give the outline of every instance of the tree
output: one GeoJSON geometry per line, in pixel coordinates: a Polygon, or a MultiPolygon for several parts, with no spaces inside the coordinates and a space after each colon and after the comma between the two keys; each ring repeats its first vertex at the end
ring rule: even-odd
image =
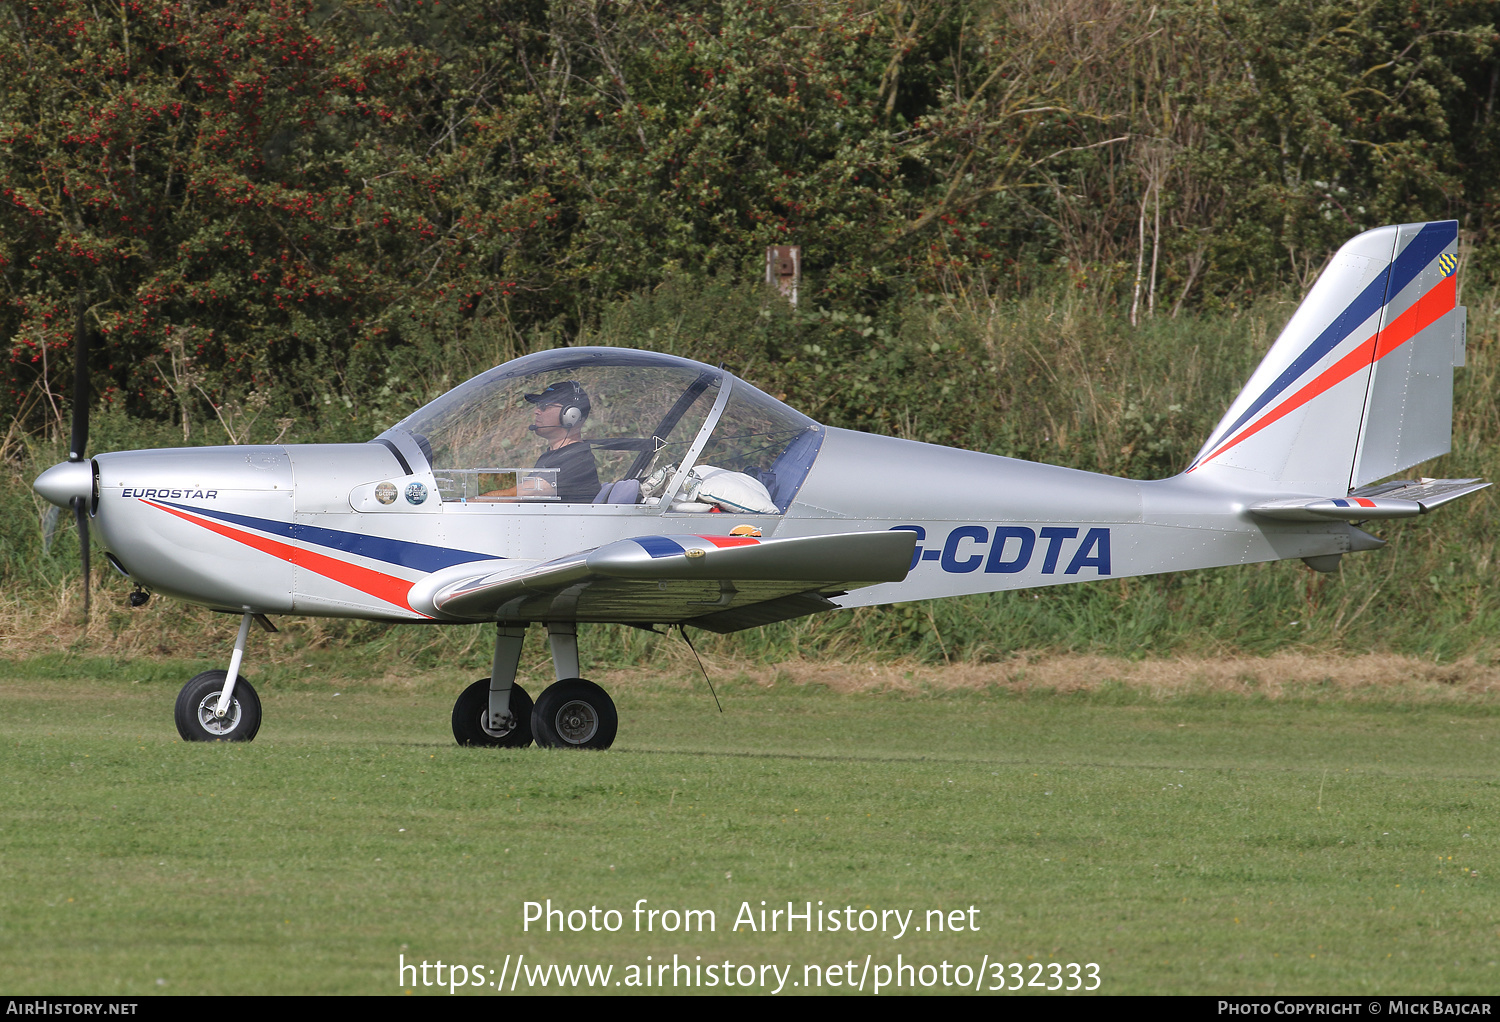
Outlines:
{"type": "Polygon", "coordinates": [[[355,17],[376,9],[341,4],[323,21],[304,0],[149,3],[127,0],[105,10],[73,0],[51,0],[7,11],[0,30],[0,149],[5,185],[0,194],[0,329],[10,341],[9,384],[16,403],[36,415],[53,402],[58,374],[67,371],[73,304],[81,297],[104,343],[92,366],[105,399],[142,412],[189,411],[246,392],[286,366],[320,362],[324,378],[357,372],[359,353],[391,342],[397,324],[460,314],[486,296],[506,293],[508,283],[491,272],[503,251],[543,215],[546,197],[523,192],[480,204],[471,181],[477,154],[431,146],[422,112],[398,103],[412,83],[433,72],[434,55],[411,46],[385,47],[355,17]]]}

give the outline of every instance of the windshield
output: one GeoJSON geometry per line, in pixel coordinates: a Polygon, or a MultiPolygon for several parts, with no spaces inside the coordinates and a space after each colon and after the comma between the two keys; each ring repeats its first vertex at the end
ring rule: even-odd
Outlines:
{"type": "Polygon", "coordinates": [[[545,352],[523,357],[480,375],[419,410],[388,431],[409,433],[427,456],[444,500],[531,499],[590,502],[603,485],[631,478],[646,483],[683,460],[715,402],[727,374],[708,366],[669,356],[618,349],[577,348],[545,352]]]}

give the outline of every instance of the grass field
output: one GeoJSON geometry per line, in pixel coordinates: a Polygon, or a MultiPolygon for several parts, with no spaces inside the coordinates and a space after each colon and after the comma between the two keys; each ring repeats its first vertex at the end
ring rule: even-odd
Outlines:
{"type": "Polygon", "coordinates": [[[613,965],[611,988],[651,961],[708,964],[791,967],[782,992],[804,991],[805,966],[872,962],[867,994],[881,966],[961,964],[988,990],[994,963],[1021,963],[1023,978],[1053,982],[1047,963],[1097,963],[1101,993],[1485,993],[1500,984],[1500,900],[1496,894],[1500,719],[1491,699],[1445,685],[1353,692],[1312,684],[1284,688],[1279,698],[1189,685],[1154,694],[1139,682],[1097,684],[1070,694],[1047,688],[913,686],[905,693],[733,678],[719,682],[726,713],[685,679],[609,678],[621,710],[621,739],[609,753],[465,750],[453,745],[446,721],[459,675],[359,685],[337,677],[265,683],[266,723],[253,745],[183,745],[171,726],[171,700],[194,664],[103,661],[60,655],[0,665],[0,762],[5,792],[0,854],[0,987],[15,993],[401,993],[397,962],[464,963],[468,978],[552,963],[613,965]],[[834,908],[911,911],[909,932],[759,932],[733,925],[744,902],[759,916],[761,903],[834,908]],[[619,932],[523,931],[523,903],[551,899],[554,907],[621,911],[619,932]],[[632,909],[642,898],[648,909],[713,910],[714,932],[634,932],[632,909]],[[927,911],[941,909],[961,929],[930,932],[927,911]]]}

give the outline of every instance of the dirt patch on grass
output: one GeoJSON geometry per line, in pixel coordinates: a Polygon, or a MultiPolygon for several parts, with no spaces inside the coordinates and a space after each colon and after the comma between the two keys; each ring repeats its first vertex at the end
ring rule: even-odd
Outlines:
{"type": "MultiPolygon", "coordinates": [[[[838,693],[889,692],[913,694],[992,689],[1064,693],[1098,691],[1120,686],[1159,698],[1188,694],[1229,693],[1274,698],[1328,694],[1443,698],[1500,695],[1500,668],[1468,659],[1445,665],[1396,655],[1323,656],[1286,653],[1263,657],[1225,658],[1180,658],[1136,661],[1103,657],[1065,655],[1019,658],[1006,662],[937,666],[913,664],[836,664],[796,661],[774,666],[710,666],[710,676],[772,688],[780,685],[821,686],[838,693]]],[[[659,674],[634,670],[596,673],[596,680],[615,686],[653,686],[663,684],[659,674]]],[[[686,681],[703,684],[700,676],[686,681]]]]}
{"type": "MultiPolygon", "coordinates": [[[[1035,656],[998,663],[966,663],[949,665],[844,663],[795,660],[772,665],[711,659],[706,666],[721,694],[749,686],[764,690],[820,689],[843,694],[878,693],[913,696],[992,691],[1026,694],[1106,693],[1113,690],[1156,699],[1219,694],[1258,698],[1326,698],[1471,702],[1500,699],[1500,668],[1471,659],[1445,664],[1394,655],[1329,656],[1285,653],[1264,657],[1184,658],[1141,660],[1075,655],[1035,656]]],[[[365,660],[340,665],[337,654],[324,654],[313,664],[252,665],[246,676],[263,691],[317,689],[451,697],[475,679],[479,670],[457,667],[368,671],[365,660]]],[[[696,666],[677,662],[654,668],[600,669],[587,671],[590,678],[612,691],[707,691],[696,666]]],[[[37,666],[25,667],[25,658],[7,658],[16,670],[0,672],[8,691],[59,694],[73,690],[54,678],[32,676],[37,666]]],[[[551,662],[538,655],[523,663],[518,682],[534,695],[552,681],[551,662]]],[[[131,655],[85,661],[105,678],[129,679],[131,655]]],[[[160,670],[139,691],[159,698],[160,670]]],[[[161,660],[143,652],[140,660],[161,660]]],[[[73,678],[77,668],[59,673],[73,678]]],[[[183,664],[183,681],[192,668],[183,664]]]]}

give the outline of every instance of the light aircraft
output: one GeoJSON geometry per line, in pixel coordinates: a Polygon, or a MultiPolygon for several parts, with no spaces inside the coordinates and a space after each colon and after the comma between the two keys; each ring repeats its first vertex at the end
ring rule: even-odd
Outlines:
{"type": "Polygon", "coordinates": [[[87,350],[79,351],[71,457],[35,480],[36,492],[78,516],[86,556],[92,524],[112,565],[139,586],[132,602],[144,602],[147,590],[241,616],[230,667],[191,678],[176,700],[176,724],[185,740],[251,740],[262,722],[259,698],[238,674],[251,624],[281,614],[496,626],[492,673],[458,695],[451,723],[463,745],[608,748],[616,735],[617,713],[607,692],[579,676],[578,624],[681,625],[728,632],[840,608],[1293,558],[1332,572],[1343,555],[1384,545],[1355,523],[1415,516],[1488,485],[1476,479],[1379,481],[1450,450],[1453,368],[1464,364],[1466,316],[1455,300],[1456,222],[1387,226],[1355,236],[1334,257],[1189,467],[1168,480],[1136,481],[822,426],[720,368],[644,351],[586,346],[534,353],[487,371],[427,405],[367,443],[144,450],[86,456],[87,350]],[[534,700],[514,679],[528,625],[546,626],[557,679],[534,700]]]}

